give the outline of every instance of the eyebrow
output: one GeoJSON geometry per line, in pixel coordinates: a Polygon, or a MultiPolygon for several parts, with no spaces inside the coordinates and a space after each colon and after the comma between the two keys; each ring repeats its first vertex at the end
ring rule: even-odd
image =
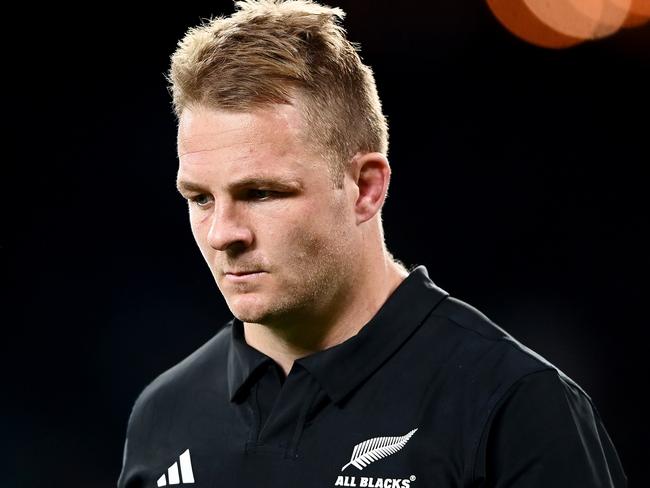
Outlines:
{"type": "MultiPolygon", "coordinates": [[[[300,190],[303,186],[300,180],[292,178],[273,176],[275,177],[254,176],[241,179],[228,184],[227,189],[232,192],[240,189],[252,187],[268,187],[279,190],[292,191],[300,190]]],[[[176,185],[179,192],[188,191],[204,192],[208,189],[203,185],[189,181],[183,180],[178,180],[176,185]]]]}

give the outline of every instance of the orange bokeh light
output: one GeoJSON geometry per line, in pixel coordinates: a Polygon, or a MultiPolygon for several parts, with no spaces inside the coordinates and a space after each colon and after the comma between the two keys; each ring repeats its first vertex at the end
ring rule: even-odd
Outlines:
{"type": "Polygon", "coordinates": [[[544,23],[557,32],[580,39],[596,39],[610,35],[620,29],[628,14],[631,0],[523,0],[531,12],[544,23]]]}
{"type": "Polygon", "coordinates": [[[548,48],[566,48],[587,40],[599,39],[613,34],[623,27],[633,27],[647,22],[650,17],[650,0],[487,0],[487,4],[495,16],[510,32],[531,43],[548,48]]]}
{"type": "Polygon", "coordinates": [[[632,4],[630,9],[633,14],[641,16],[650,17],[650,0],[632,0],[632,4]]]}
{"type": "Polygon", "coordinates": [[[650,20],[650,0],[632,0],[628,16],[624,24],[624,27],[634,27],[639,26],[644,24],[650,20]]]}
{"type": "Polygon", "coordinates": [[[511,32],[517,36],[529,42],[543,47],[554,48],[563,48],[572,46],[582,42],[582,39],[577,38],[560,33],[554,30],[534,15],[522,0],[487,0],[488,5],[498,20],[511,32]]]}

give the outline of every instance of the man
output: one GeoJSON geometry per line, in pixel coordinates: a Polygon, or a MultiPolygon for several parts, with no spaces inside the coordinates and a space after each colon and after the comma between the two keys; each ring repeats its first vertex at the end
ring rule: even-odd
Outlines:
{"type": "Polygon", "coordinates": [[[386,125],[371,70],[363,64],[338,23],[344,12],[305,1],[252,0],[238,3],[236,13],[189,30],[172,57],[169,79],[178,120],[178,189],[188,202],[192,233],[234,317],[212,340],[150,384],[137,399],[129,421],[119,488],[177,485],[263,487],[580,487],[624,487],[627,481],[615,449],[587,393],[558,369],[508,335],[479,312],[433,284],[423,265],[408,271],[385,248],[380,214],[390,180],[386,125]]]}

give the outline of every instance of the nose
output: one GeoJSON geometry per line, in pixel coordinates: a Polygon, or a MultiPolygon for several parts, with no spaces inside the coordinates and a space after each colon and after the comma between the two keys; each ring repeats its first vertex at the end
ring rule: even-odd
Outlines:
{"type": "Polygon", "coordinates": [[[222,202],[215,206],[211,219],[208,235],[208,243],[213,249],[221,251],[231,250],[237,248],[245,249],[251,245],[253,241],[253,234],[249,225],[245,222],[244,217],[241,213],[237,211],[236,205],[231,202],[222,202]]]}

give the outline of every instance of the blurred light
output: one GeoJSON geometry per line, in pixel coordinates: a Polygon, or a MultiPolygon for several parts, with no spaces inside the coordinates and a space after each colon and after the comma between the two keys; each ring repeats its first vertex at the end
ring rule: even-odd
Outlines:
{"type": "Polygon", "coordinates": [[[622,27],[629,11],[631,0],[523,0],[531,12],[552,29],[566,35],[581,39],[595,39],[610,35],[622,27]]]}
{"type": "Polygon", "coordinates": [[[498,20],[513,34],[529,42],[543,47],[554,48],[561,48],[570,47],[583,41],[581,39],[559,33],[536,17],[522,0],[487,0],[488,5],[498,20]]]}
{"type": "Polygon", "coordinates": [[[624,27],[635,27],[647,23],[650,19],[650,0],[632,0],[628,16],[624,24],[624,27]]]}
{"type": "Polygon", "coordinates": [[[632,4],[630,10],[635,15],[643,16],[647,18],[650,17],[650,0],[632,0],[632,4]]]}
{"type": "Polygon", "coordinates": [[[563,48],[572,46],[584,41],[602,38],[613,34],[623,27],[634,27],[647,22],[650,17],[650,0],[487,0],[488,5],[498,20],[510,31],[517,36],[531,43],[547,48],[563,48]]]}

